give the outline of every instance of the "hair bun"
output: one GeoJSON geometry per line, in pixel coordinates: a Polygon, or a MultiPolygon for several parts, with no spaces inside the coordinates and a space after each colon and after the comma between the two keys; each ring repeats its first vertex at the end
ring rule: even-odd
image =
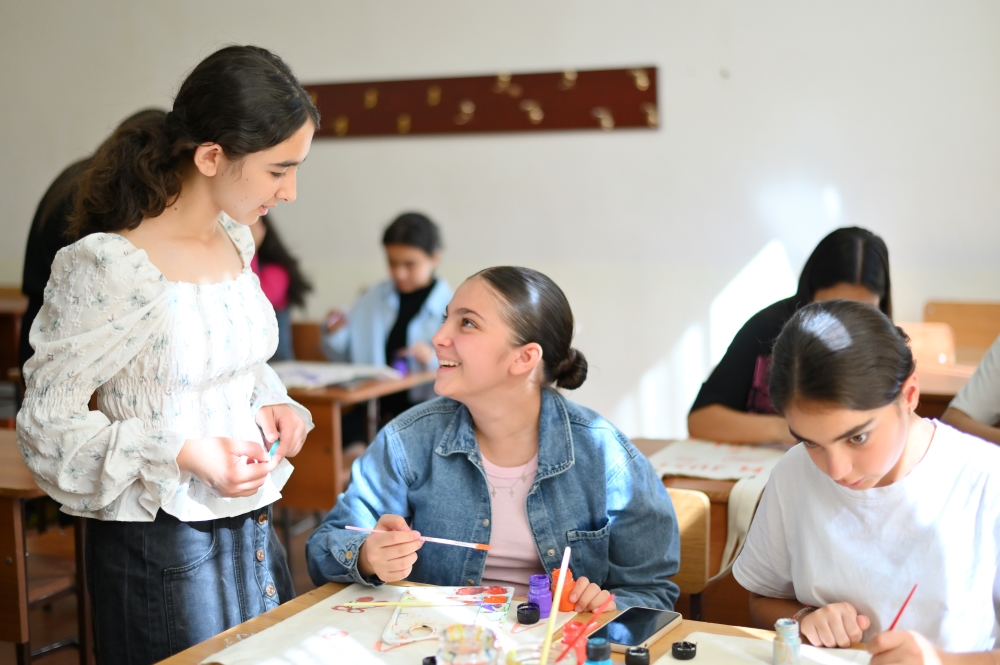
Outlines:
{"type": "Polygon", "coordinates": [[[567,357],[555,368],[554,375],[554,379],[557,387],[563,388],[571,390],[580,387],[586,379],[588,370],[588,364],[584,355],[576,349],[571,347],[568,352],[567,357]]]}

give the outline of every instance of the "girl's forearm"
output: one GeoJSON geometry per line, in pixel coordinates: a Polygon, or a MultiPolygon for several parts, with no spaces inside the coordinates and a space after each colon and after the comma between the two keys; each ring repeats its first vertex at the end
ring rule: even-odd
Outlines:
{"type": "Polygon", "coordinates": [[[750,593],[750,613],[752,622],[755,627],[773,631],[775,622],[782,618],[789,618],[807,606],[795,600],[773,598],[750,593]]]}

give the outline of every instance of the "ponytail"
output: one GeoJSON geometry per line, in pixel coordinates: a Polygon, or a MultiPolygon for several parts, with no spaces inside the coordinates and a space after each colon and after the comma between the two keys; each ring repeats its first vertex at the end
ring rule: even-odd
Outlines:
{"type": "Polygon", "coordinates": [[[234,161],[284,142],[310,120],[318,128],[320,119],[318,111],[287,65],[275,54],[257,46],[230,46],[217,51],[199,63],[182,84],[170,112],[146,111],[126,120],[98,150],[84,175],[70,222],[70,235],[77,238],[92,232],[109,232],[136,228],[143,219],[158,216],[179,197],[184,175],[198,145],[219,144],[228,159],[234,161]]]}

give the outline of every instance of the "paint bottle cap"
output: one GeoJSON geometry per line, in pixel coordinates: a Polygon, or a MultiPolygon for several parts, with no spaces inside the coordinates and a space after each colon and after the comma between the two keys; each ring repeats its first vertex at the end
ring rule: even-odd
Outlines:
{"type": "Polygon", "coordinates": [[[422,665],[436,665],[437,661],[436,656],[427,656],[422,659],[422,665]]]}
{"type": "Polygon", "coordinates": [[[611,647],[609,642],[604,638],[590,638],[587,643],[586,656],[588,661],[602,662],[611,658],[611,647]]]}
{"type": "Polygon", "coordinates": [[[680,660],[689,660],[694,658],[696,654],[696,644],[689,642],[684,641],[672,643],[672,654],[675,659],[680,660]]]}
{"type": "Polygon", "coordinates": [[[537,623],[540,619],[540,608],[538,604],[533,602],[527,602],[517,605],[517,621],[523,625],[532,625],[537,623]]]}
{"type": "Polygon", "coordinates": [[[649,665],[650,661],[649,650],[643,647],[629,647],[625,653],[625,661],[626,665],[649,665]]]}

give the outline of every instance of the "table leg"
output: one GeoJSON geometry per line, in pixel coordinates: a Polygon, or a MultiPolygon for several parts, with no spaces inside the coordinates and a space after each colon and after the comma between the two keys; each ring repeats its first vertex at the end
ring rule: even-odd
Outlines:
{"type": "Polygon", "coordinates": [[[371,443],[377,435],[379,427],[380,411],[380,403],[378,398],[373,398],[367,402],[367,427],[368,443],[371,443]]]}
{"type": "Polygon", "coordinates": [[[23,503],[19,498],[0,498],[0,641],[15,643],[19,663],[30,663],[31,655],[29,640],[27,589],[23,503]]]}
{"type": "Polygon", "coordinates": [[[340,402],[334,400],[331,404],[332,445],[333,485],[334,495],[333,500],[334,504],[343,491],[344,487],[343,478],[343,449],[342,426],[342,411],[340,402]]]}

